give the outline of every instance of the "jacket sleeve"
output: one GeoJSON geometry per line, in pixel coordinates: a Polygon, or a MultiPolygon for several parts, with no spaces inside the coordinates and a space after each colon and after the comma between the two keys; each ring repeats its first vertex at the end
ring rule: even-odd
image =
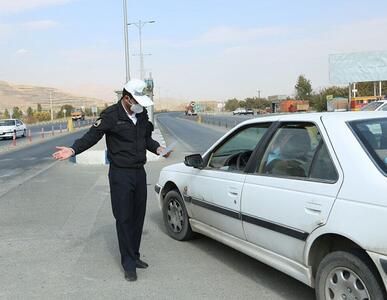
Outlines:
{"type": "Polygon", "coordinates": [[[152,133],[154,129],[154,128],[153,124],[149,121],[147,121],[146,142],[146,149],[150,151],[155,154],[157,154],[157,148],[160,147],[160,144],[156,141],[152,139],[152,133]]]}
{"type": "Polygon", "coordinates": [[[94,145],[102,138],[105,133],[111,130],[114,126],[114,121],[111,117],[110,119],[108,114],[102,113],[101,115],[89,130],[88,132],[84,134],[81,138],[76,140],[71,147],[75,153],[74,155],[77,155],[92,147],[94,145]]]}

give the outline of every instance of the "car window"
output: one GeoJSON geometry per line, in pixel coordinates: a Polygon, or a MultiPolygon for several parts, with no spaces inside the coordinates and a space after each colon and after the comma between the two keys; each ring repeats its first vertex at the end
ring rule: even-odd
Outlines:
{"type": "Polygon", "coordinates": [[[227,140],[211,154],[210,159],[208,164],[208,168],[217,169],[225,171],[243,171],[253,151],[268,129],[271,123],[262,123],[264,124],[259,124],[245,128],[240,131],[227,140]]]}
{"type": "Polygon", "coordinates": [[[330,157],[329,152],[324,142],[321,139],[320,149],[318,149],[311,168],[310,177],[312,179],[323,180],[335,182],[338,178],[338,174],[330,157]]]}
{"type": "Polygon", "coordinates": [[[13,126],[15,125],[15,121],[13,120],[0,120],[0,126],[13,126]]]}
{"type": "Polygon", "coordinates": [[[385,105],[379,110],[383,111],[387,111],[387,104],[383,104],[385,105]]]}
{"type": "Polygon", "coordinates": [[[368,120],[356,121],[349,122],[350,127],[354,130],[355,135],[358,137],[360,142],[368,153],[375,163],[379,166],[383,173],[387,175],[387,118],[382,118],[378,119],[372,119],[368,120]]]}
{"type": "Polygon", "coordinates": [[[283,125],[278,129],[269,143],[262,157],[257,173],[283,177],[307,178],[320,180],[334,180],[338,177],[331,174],[337,173],[316,125],[309,123],[289,123],[283,125]],[[328,162],[328,165],[323,164],[328,162]]]}
{"type": "Polygon", "coordinates": [[[382,102],[374,101],[376,102],[372,102],[368,104],[360,109],[362,111],[374,111],[384,103],[382,102]]]}

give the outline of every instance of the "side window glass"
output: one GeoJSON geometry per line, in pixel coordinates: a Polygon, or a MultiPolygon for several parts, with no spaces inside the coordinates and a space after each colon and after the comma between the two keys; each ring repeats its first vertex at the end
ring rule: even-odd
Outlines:
{"type": "Polygon", "coordinates": [[[315,153],[321,140],[321,137],[315,125],[310,123],[289,123],[281,126],[277,131],[270,142],[263,156],[259,166],[258,173],[278,176],[283,177],[291,177],[308,178],[315,153]]]}
{"type": "Polygon", "coordinates": [[[381,111],[387,111],[387,104],[383,104],[385,105],[381,108],[381,111]]]}
{"type": "Polygon", "coordinates": [[[244,171],[251,154],[266,132],[271,124],[269,123],[264,123],[243,129],[230,138],[212,153],[208,165],[209,168],[227,171],[244,171]]]}
{"type": "Polygon", "coordinates": [[[331,159],[327,148],[325,144],[321,140],[321,144],[322,143],[320,148],[316,154],[311,171],[310,176],[311,180],[312,179],[331,181],[337,181],[338,177],[338,175],[333,163],[331,159]]]}

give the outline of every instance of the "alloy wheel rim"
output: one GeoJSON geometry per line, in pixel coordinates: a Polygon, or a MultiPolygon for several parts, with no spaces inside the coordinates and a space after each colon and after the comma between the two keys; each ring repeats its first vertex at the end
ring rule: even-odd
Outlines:
{"type": "Polygon", "coordinates": [[[167,217],[169,226],[172,230],[172,231],[176,233],[180,233],[182,231],[184,223],[183,211],[182,207],[178,201],[174,198],[169,201],[167,208],[167,217]]]}
{"type": "Polygon", "coordinates": [[[343,267],[339,267],[332,270],[329,274],[326,280],[325,285],[325,294],[327,300],[370,300],[370,296],[365,284],[357,274],[353,270],[343,267]]]}

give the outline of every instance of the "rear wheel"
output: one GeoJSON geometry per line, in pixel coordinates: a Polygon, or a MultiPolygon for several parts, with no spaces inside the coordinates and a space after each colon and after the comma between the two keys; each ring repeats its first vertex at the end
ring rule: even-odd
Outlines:
{"type": "Polygon", "coordinates": [[[316,294],[317,300],[349,299],[366,300],[374,300],[385,299],[385,293],[382,287],[379,279],[377,275],[377,269],[368,260],[366,256],[361,254],[354,254],[346,252],[338,251],[329,254],[322,260],[318,268],[316,279],[316,294]]]}
{"type": "Polygon", "coordinates": [[[173,238],[180,241],[188,240],[193,237],[193,233],[189,223],[189,218],[185,206],[184,202],[180,194],[175,190],[171,190],[166,194],[164,202],[163,211],[163,216],[165,225],[169,235],[173,238]]]}

